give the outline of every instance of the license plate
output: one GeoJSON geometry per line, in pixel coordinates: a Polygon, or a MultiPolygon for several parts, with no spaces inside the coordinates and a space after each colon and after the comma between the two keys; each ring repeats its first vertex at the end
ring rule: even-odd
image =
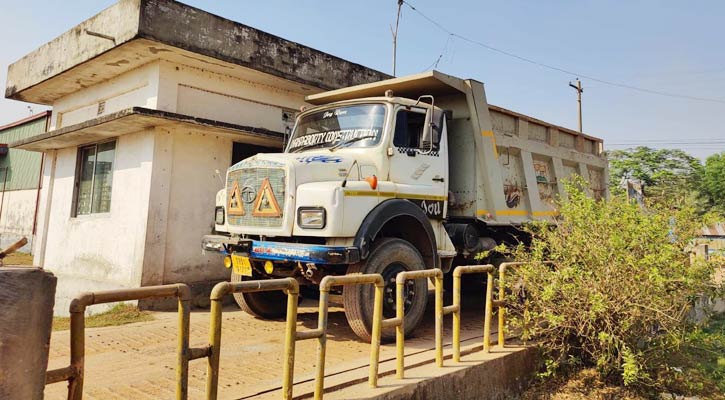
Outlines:
{"type": "Polygon", "coordinates": [[[238,274],[243,276],[247,276],[252,277],[252,267],[250,259],[246,257],[233,254],[232,257],[232,263],[234,272],[238,274]]]}

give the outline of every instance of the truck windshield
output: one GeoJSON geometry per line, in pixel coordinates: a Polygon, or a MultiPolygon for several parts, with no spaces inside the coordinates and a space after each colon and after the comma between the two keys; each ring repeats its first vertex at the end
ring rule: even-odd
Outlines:
{"type": "Polygon", "coordinates": [[[345,106],[323,110],[306,115],[300,119],[295,128],[288,147],[288,152],[293,153],[311,149],[324,148],[336,149],[342,147],[371,147],[380,141],[385,118],[386,109],[383,104],[365,104],[359,105],[345,106]]]}

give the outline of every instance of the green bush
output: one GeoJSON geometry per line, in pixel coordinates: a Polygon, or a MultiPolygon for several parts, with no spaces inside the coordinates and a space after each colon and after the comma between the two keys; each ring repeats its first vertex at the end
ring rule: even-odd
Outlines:
{"type": "Polygon", "coordinates": [[[686,317],[694,299],[710,289],[710,270],[704,261],[691,261],[687,249],[700,225],[693,210],[641,209],[620,196],[606,201],[596,201],[584,193],[582,179],[566,182],[568,199],[560,203],[559,216],[554,224],[535,224],[527,228],[532,236],[531,245],[513,250],[514,259],[533,262],[513,270],[511,282],[518,282],[510,300],[515,304],[511,324],[521,329],[524,340],[535,339],[543,351],[546,367],[543,375],[556,374],[581,367],[594,366],[605,380],[641,390],[661,391],[671,389],[682,366],[681,353],[691,328],[686,317]],[[544,260],[554,261],[555,268],[542,264],[544,260]]]}

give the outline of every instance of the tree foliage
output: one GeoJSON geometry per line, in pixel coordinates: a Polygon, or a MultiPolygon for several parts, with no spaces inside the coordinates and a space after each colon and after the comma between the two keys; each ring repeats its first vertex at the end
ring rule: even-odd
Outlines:
{"type": "Polygon", "coordinates": [[[610,167],[610,185],[617,189],[622,178],[640,181],[644,186],[644,194],[652,200],[662,203],[668,203],[680,206],[687,204],[695,204],[699,198],[700,185],[703,172],[703,167],[699,160],[682,150],[676,149],[654,149],[647,147],[641,146],[631,149],[611,151],[608,155],[610,167]]]}
{"type": "Polygon", "coordinates": [[[518,304],[512,324],[522,329],[524,338],[535,338],[543,350],[549,375],[576,366],[595,366],[604,378],[633,387],[663,389],[673,382],[672,375],[679,365],[670,365],[671,355],[678,352],[688,331],[685,316],[694,297],[708,289],[709,269],[704,262],[692,262],[685,250],[701,226],[692,209],[669,208],[644,210],[622,198],[616,196],[608,201],[597,201],[584,194],[582,179],[567,183],[568,200],[560,205],[560,216],[553,227],[549,224],[535,224],[529,228],[532,238],[531,246],[515,249],[515,259],[533,262],[512,271],[525,291],[524,302],[521,293],[512,293],[511,302],[518,304]],[[554,261],[555,267],[544,265],[545,260],[554,261]]]}
{"type": "Polygon", "coordinates": [[[725,214],[725,151],[718,154],[715,154],[707,158],[704,166],[703,177],[701,187],[701,191],[709,205],[722,214],[725,214]]]}

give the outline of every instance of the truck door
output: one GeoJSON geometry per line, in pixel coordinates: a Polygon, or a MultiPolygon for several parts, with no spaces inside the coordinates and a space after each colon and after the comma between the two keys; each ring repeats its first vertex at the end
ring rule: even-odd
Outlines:
{"type": "Polygon", "coordinates": [[[425,135],[427,122],[426,115],[430,108],[416,107],[399,107],[396,111],[394,132],[392,142],[392,155],[390,159],[390,179],[396,186],[396,197],[409,199],[421,207],[429,218],[436,219],[441,219],[445,217],[448,182],[447,177],[448,170],[446,142],[444,133],[445,123],[442,113],[436,112],[433,118],[435,128],[429,135],[425,135]]]}

